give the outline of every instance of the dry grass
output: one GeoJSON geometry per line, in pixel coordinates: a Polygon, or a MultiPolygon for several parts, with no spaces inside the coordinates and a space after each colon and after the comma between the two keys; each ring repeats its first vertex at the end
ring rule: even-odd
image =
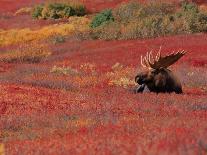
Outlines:
{"type": "Polygon", "coordinates": [[[48,48],[45,44],[40,44],[37,42],[32,42],[34,43],[24,44],[20,45],[17,49],[10,51],[5,52],[1,54],[0,55],[0,61],[3,62],[7,62],[11,63],[16,62],[26,62],[33,63],[41,61],[43,58],[47,57],[52,54],[51,53],[48,48]]]}
{"type": "Polygon", "coordinates": [[[67,75],[70,74],[74,75],[75,73],[75,75],[78,74],[79,74],[77,70],[73,69],[70,67],[61,67],[53,66],[53,67],[50,72],[52,73],[61,74],[67,75]]]}
{"type": "Polygon", "coordinates": [[[5,147],[3,143],[0,143],[0,155],[5,155],[5,147]]]}
{"type": "Polygon", "coordinates": [[[131,76],[134,74],[135,70],[134,68],[126,67],[125,67],[119,63],[116,63],[116,64],[112,66],[112,72],[108,72],[106,75],[109,80],[108,84],[111,86],[117,86],[121,87],[126,88],[133,86],[137,85],[136,84],[133,77],[131,76]]]}
{"type": "Polygon", "coordinates": [[[25,8],[20,8],[20,9],[16,11],[14,15],[16,16],[19,15],[27,14],[31,14],[32,10],[32,8],[30,7],[23,7],[25,8]]]}
{"type": "Polygon", "coordinates": [[[32,41],[36,41],[46,39],[55,34],[61,35],[64,36],[69,35],[75,32],[80,32],[85,31],[89,29],[89,19],[84,17],[72,17],[69,22],[70,23],[62,24],[56,24],[48,26],[46,26],[38,30],[32,30],[28,28],[23,29],[19,29],[3,30],[0,31],[0,46],[4,46],[8,45],[15,44],[32,41]]]}

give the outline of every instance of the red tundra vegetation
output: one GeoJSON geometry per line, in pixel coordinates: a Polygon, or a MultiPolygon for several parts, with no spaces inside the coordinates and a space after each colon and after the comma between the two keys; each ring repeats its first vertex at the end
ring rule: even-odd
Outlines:
{"type": "MultiPolygon", "coordinates": [[[[191,34],[136,40],[107,41],[99,40],[81,40],[68,36],[62,38],[57,36],[52,36],[45,40],[39,40],[39,44],[45,43],[45,45],[42,51],[51,51],[52,54],[35,63],[30,63],[24,59],[20,61],[8,62],[1,59],[3,54],[16,49],[22,50],[16,44],[12,45],[0,46],[0,148],[0,152],[11,155],[20,154],[141,154],[199,154],[203,155],[207,153],[207,42],[207,34],[203,33],[191,34]],[[182,49],[188,53],[170,69],[181,79],[183,86],[183,94],[177,94],[173,93],[169,94],[157,94],[148,92],[141,94],[133,94],[133,88],[135,87],[134,78],[137,72],[141,70],[140,60],[140,56],[151,50],[157,51],[161,45],[163,55],[182,49]]],[[[16,18],[20,25],[4,29],[30,27],[21,22],[23,16],[30,20],[28,15],[22,15],[16,18]]],[[[23,7],[31,5],[22,0],[21,3],[13,2],[13,6],[23,7]]],[[[1,1],[0,6],[6,5],[9,11],[13,11],[12,6],[7,6],[8,1],[1,1]]],[[[37,22],[34,28],[38,31],[40,21],[24,21],[29,23],[33,23],[37,22]]],[[[88,0],[88,6],[93,5],[93,1],[88,0]]],[[[50,21],[42,21],[49,22],[45,25],[51,25],[50,21]]],[[[102,2],[97,0],[98,4],[102,2]]]]}

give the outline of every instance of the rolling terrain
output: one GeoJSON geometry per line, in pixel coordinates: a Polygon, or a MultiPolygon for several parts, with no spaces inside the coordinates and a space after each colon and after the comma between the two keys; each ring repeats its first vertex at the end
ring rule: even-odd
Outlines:
{"type": "MultiPolygon", "coordinates": [[[[0,60],[0,85],[0,153],[11,154],[108,154],[197,154],[203,155],[207,153],[207,44],[207,33],[201,33],[158,37],[151,39],[109,41],[99,40],[81,40],[69,34],[74,30],[82,31],[85,27],[71,20],[34,20],[27,14],[14,16],[14,13],[20,8],[29,6],[42,2],[37,0],[33,1],[20,0],[16,2],[3,0],[0,4],[0,18],[0,60]],[[151,50],[157,51],[161,45],[163,55],[183,49],[188,53],[171,68],[181,80],[183,85],[184,94],[157,94],[148,92],[141,94],[134,94],[133,90],[135,86],[134,79],[138,71],[142,70],[140,63],[140,56],[151,50]],[[37,49],[46,54],[45,58],[33,63],[24,60],[19,61],[14,58],[5,62],[11,55],[3,55],[9,51],[14,51],[19,49],[33,52],[37,49]],[[64,41],[58,40],[59,35],[55,36],[51,35],[53,31],[64,36],[64,41]],[[22,38],[18,35],[10,36],[11,33],[18,34],[22,33],[28,34],[22,38]],[[35,44],[30,44],[30,40],[35,40],[35,44]],[[67,32],[64,27],[72,29],[67,32]],[[47,29],[47,33],[41,33],[47,29]]],[[[93,0],[84,0],[85,5],[92,13],[121,3],[124,0],[110,1],[97,0],[95,4],[93,0]]],[[[80,19],[80,23],[88,23],[84,16],[80,19]]]]}

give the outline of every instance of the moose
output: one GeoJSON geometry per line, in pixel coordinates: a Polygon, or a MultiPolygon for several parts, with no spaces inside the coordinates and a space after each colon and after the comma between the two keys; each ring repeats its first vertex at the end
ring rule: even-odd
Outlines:
{"type": "Polygon", "coordinates": [[[178,94],[182,93],[182,86],[180,80],[174,75],[172,71],[167,68],[177,61],[183,56],[187,53],[183,50],[175,53],[174,52],[166,56],[161,56],[161,46],[159,50],[154,59],[152,52],[151,50],[148,54],[148,51],[144,59],[141,55],[141,64],[146,70],[137,74],[135,78],[135,82],[139,84],[139,88],[138,86],[135,91],[137,93],[141,93],[145,90],[146,86],[150,92],[163,93],[170,93],[174,92],[178,94]]]}

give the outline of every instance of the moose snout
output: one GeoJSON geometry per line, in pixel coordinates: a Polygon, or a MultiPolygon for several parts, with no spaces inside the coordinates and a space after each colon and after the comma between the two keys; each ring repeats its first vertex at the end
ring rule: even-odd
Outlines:
{"type": "Polygon", "coordinates": [[[143,84],[143,81],[141,77],[140,76],[136,76],[135,78],[135,82],[139,84],[139,85],[143,84]]]}

